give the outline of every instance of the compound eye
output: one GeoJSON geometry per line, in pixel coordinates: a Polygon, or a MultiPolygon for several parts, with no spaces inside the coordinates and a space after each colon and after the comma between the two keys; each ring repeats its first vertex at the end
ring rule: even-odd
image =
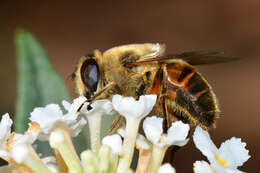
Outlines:
{"type": "Polygon", "coordinates": [[[97,62],[93,59],[87,59],[83,64],[81,70],[81,77],[83,82],[86,86],[91,92],[95,92],[97,90],[97,86],[99,81],[99,68],[97,62]]]}

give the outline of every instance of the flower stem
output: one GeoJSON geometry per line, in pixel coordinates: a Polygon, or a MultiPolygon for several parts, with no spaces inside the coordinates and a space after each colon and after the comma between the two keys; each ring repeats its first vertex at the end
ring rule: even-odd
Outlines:
{"type": "Polygon", "coordinates": [[[68,170],[68,168],[64,160],[61,155],[58,151],[55,151],[56,155],[57,162],[59,169],[60,172],[66,173],[70,172],[68,170]]]}
{"type": "Polygon", "coordinates": [[[126,119],[126,134],[124,138],[123,147],[123,154],[120,159],[119,162],[117,173],[125,173],[130,167],[130,166],[132,159],[133,156],[136,139],[138,132],[140,120],[134,117],[130,117],[126,119]]]}
{"type": "Polygon", "coordinates": [[[112,153],[110,159],[110,169],[112,173],[116,173],[117,171],[118,162],[119,158],[118,160],[118,155],[112,153]]]}
{"type": "Polygon", "coordinates": [[[97,172],[109,172],[110,165],[111,149],[109,146],[103,145],[100,149],[98,154],[99,160],[99,171],[97,172]]]}
{"type": "Polygon", "coordinates": [[[101,123],[102,115],[90,115],[92,116],[87,116],[87,117],[89,128],[90,135],[91,149],[93,152],[97,152],[100,149],[101,145],[101,123]]]}
{"type": "Polygon", "coordinates": [[[99,160],[98,162],[98,158],[96,154],[96,153],[93,152],[89,150],[87,150],[81,153],[81,159],[84,166],[83,165],[84,173],[95,173],[99,170],[97,170],[98,164],[99,160]]]}
{"type": "Polygon", "coordinates": [[[149,166],[152,154],[152,151],[150,150],[146,150],[144,149],[140,150],[139,148],[139,153],[138,164],[136,169],[136,173],[142,173],[147,172],[148,166],[149,166]]]}
{"type": "Polygon", "coordinates": [[[167,149],[168,147],[169,146],[165,146],[161,147],[154,144],[153,146],[152,153],[152,158],[148,168],[148,173],[153,173],[158,172],[158,170],[162,163],[167,149]]]}
{"type": "Polygon", "coordinates": [[[68,167],[69,171],[69,173],[83,173],[83,172],[80,161],[73,146],[71,139],[67,130],[62,128],[58,128],[51,132],[50,139],[49,139],[51,147],[58,151],[59,153],[62,157],[68,167]]]}
{"type": "Polygon", "coordinates": [[[14,146],[10,152],[12,156],[9,160],[8,158],[8,162],[16,167],[19,171],[19,172],[38,173],[52,173],[42,161],[37,154],[31,145],[25,144],[16,144],[18,145],[14,146]]]}
{"type": "Polygon", "coordinates": [[[28,167],[34,172],[41,173],[51,173],[51,172],[44,164],[40,159],[32,147],[30,147],[30,152],[29,152],[27,157],[26,158],[23,163],[28,167]]]}

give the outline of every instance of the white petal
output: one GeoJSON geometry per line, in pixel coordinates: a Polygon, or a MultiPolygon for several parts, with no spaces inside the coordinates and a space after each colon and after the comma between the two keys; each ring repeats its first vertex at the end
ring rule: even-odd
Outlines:
{"type": "Polygon", "coordinates": [[[29,150],[28,146],[24,145],[18,145],[14,147],[11,151],[12,158],[18,163],[22,163],[26,158],[27,157],[28,157],[29,150]]]}
{"type": "Polygon", "coordinates": [[[122,155],[123,151],[122,145],[122,141],[121,137],[117,134],[116,134],[109,136],[105,136],[102,141],[103,146],[104,145],[108,145],[112,149],[113,153],[118,155],[122,155]]]}
{"type": "Polygon", "coordinates": [[[26,135],[15,133],[13,140],[12,148],[13,147],[14,147],[18,145],[24,145],[31,144],[36,140],[35,135],[31,133],[29,134],[24,134],[26,135]]]}
{"type": "Polygon", "coordinates": [[[64,100],[63,99],[62,104],[65,109],[65,110],[69,111],[71,106],[71,105],[68,101],[64,100]]]}
{"type": "Polygon", "coordinates": [[[212,169],[208,163],[204,161],[196,161],[193,166],[194,166],[193,170],[194,168],[194,173],[214,173],[212,169]]]}
{"type": "Polygon", "coordinates": [[[144,136],[140,134],[138,134],[136,141],[136,145],[140,148],[141,148],[145,150],[147,150],[151,148],[151,145],[150,144],[144,136]]]}
{"type": "Polygon", "coordinates": [[[158,144],[159,141],[163,132],[162,125],[163,119],[159,117],[153,116],[152,117],[148,117],[144,120],[143,125],[143,129],[148,140],[155,144],[158,144]]]}
{"type": "Polygon", "coordinates": [[[159,168],[158,173],[176,173],[175,168],[170,165],[172,164],[166,163],[164,164],[159,168]]]}
{"type": "Polygon", "coordinates": [[[69,128],[70,134],[72,137],[76,137],[81,131],[87,123],[87,122],[84,118],[80,118],[80,120],[75,123],[76,124],[70,126],[69,128]]]}
{"type": "Polygon", "coordinates": [[[70,114],[77,114],[77,112],[81,105],[82,107],[82,104],[87,105],[85,104],[89,104],[87,103],[86,102],[87,99],[85,97],[81,96],[82,97],[79,97],[73,100],[73,103],[72,103],[68,112],[70,114]]]}
{"type": "Polygon", "coordinates": [[[63,115],[63,114],[59,106],[60,105],[54,104],[50,104],[45,107],[35,108],[31,114],[30,120],[33,121],[34,121],[41,125],[40,126],[43,132],[45,133],[49,133],[49,132],[61,119],[63,115]]]}
{"type": "Polygon", "coordinates": [[[119,95],[114,95],[112,99],[112,103],[115,110],[117,111],[122,115],[126,117],[129,116],[139,116],[142,112],[144,106],[143,103],[137,104],[137,102],[134,98],[130,97],[123,97],[119,95]]]}
{"type": "Polygon", "coordinates": [[[250,157],[248,153],[248,150],[245,148],[246,144],[247,143],[241,142],[241,139],[239,138],[232,137],[232,138],[222,143],[219,149],[219,153],[218,153],[221,158],[225,158],[228,162],[228,166],[231,168],[237,168],[238,166],[242,166],[244,162],[246,162],[250,157]]]}
{"type": "Polygon", "coordinates": [[[0,127],[0,148],[4,149],[5,148],[5,144],[9,136],[10,136],[12,123],[13,123],[11,119],[10,118],[8,113],[7,113],[3,115],[1,120],[0,127]]]}
{"type": "Polygon", "coordinates": [[[113,107],[113,106],[110,100],[106,99],[102,99],[104,100],[97,100],[91,104],[92,109],[86,113],[91,114],[96,114],[93,112],[99,112],[100,114],[107,115],[112,115],[114,114],[113,107]]]}
{"type": "Polygon", "coordinates": [[[171,127],[168,129],[167,142],[168,145],[173,145],[182,146],[187,145],[185,144],[189,141],[185,138],[187,138],[189,131],[189,125],[185,124],[181,121],[177,121],[177,122],[172,123],[171,127]]]}
{"type": "MultiPolygon", "coordinates": [[[[189,142],[189,139],[184,139],[186,140],[178,141],[170,142],[166,141],[172,145],[179,146],[181,147],[185,145],[189,142]]],[[[168,145],[169,145],[169,144],[168,143],[168,145]]]]}
{"type": "Polygon", "coordinates": [[[227,173],[246,173],[237,169],[232,169],[228,168],[224,171],[227,173]]]}
{"type": "Polygon", "coordinates": [[[221,172],[226,173],[227,168],[226,168],[222,165],[219,163],[220,162],[216,160],[216,157],[208,157],[208,159],[212,168],[214,168],[215,172],[218,172],[216,173],[221,172]]]}
{"type": "Polygon", "coordinates": [[[193,138],[195,145],[208,159],[213,157],[213,158],[215,157],[214,154],[215,153],[217,152],[217,149],[215,145],[212,141],[210,137],[208,132],[202,129],[201,127],[197,126],[193,135],[193,138]]]}
{"type": "Polygon", "coordinates": [[[89,104],[85,101],[88,100],[84,97],[82,96],[73,100],[73,103],[70,105],[68,113],[63,116],[62,119],[62,123],[66,124],[69,129],[70,135],[73,137],[77,136],[81,131],[87,123],[83,116],[79,115],[80,114],[78,111],[79,108],[82,107],[80,111],[82,112],[83,111],[84,113],[83,107],[89,104]],[[81,105],[84,104],[83,106],[81,105]]]}
{"type": "Polygon", "coordinates": [[[237,170],[239,169],[226,168],[221,165],[215,158],[209,158],[210,164],[211,162],[211,167],[214,168],[215,172],[220,173],[242,173],[244,172],[237,170]]]}
{"type": "Polygon", "coordinates": [[[63,115],[63,114],[58,104],[50,104],[45,107],[41,108],[35,108],[33,112],[31,114],[30,120],[33,121],[37,122],[40,126],[42,130],[42,133],[37,137],[41,140],[48,140],[50,132],[55,128],[59,127],[61,125],[65,125],[69,128],[71,136],[73,137],[77,136],[87,122],[86,121],[83,116],[79,116],[78,110],[80,106],[84,103],[85,103],[86,99],[85,97],[80,97],[76,99],[75,99],[71,105],[67,102],[63,100],[63,104],[66,109],[69,109],[67,114],[63,115]]]}
{"type": "Polygon", "coordinates": [[[157,95],[149,95],[141,96],[138,101],[131,97],[123,97],[119,95],[114,95],[112,99],[112,103],[115,110],[125,117],[131,117],[142,118],[147,115],[149,114],[153,107],[156,102],[157,95]]]}
{"type": "Polygon", "coordinates": [[[145,116],[149,114],[152,110],[152,108],[153,108],[155,104],[157,99],[157,95],[143,95],[145,96],[140,96],[139,101],[140,102],[145,102],[145,108],[143,113],[144,115],[142,116],[145,116]]]}

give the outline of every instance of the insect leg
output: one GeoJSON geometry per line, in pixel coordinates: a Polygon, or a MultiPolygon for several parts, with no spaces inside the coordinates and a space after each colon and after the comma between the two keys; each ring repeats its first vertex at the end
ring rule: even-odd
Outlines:
{"type": "Polygon", "coordinates": [[[165,98],[163,95],[160,99],[161,107],[162,105],[163,114],[164,118],[163,119],[163,132],[166,133],[167,133],[168,127],[167,112],[166,111],[165,98]]]}
{"type": "Polygon", "coordinates": [[[98,97],[99,96],[105,92],[106,91],[113,88],[116,84],[114,81],[108,84],[94,95],[93,97],[87,100],[83,103],[81,105],[78,109],[77,112],[80,112],[81,109],[86,102],[89,102],[89,104],[87,108],[89,110],[91,110],[92,109],[91,104],[91,103],[97,99],[98,97]]]}
{"type": "Polygon", "coordinates": [[[113,120],[112,124],[109,129],[107,133],[107,135],[111,135],[114,130],[118,125],[118,124],[122,117],[121,115],[117,115],[117,117],[113,120]]]}
{"type": "Polygon", "coordinates": [[[108,84],[94,95],[89,99],[88,98],[87,102],[91,102],[90,103],[97,99],[98,95],[99,96],[106,91],[113,88],[116,84],[114,81],[109,83],[108,84]]]}
{"type": "Polygon", "coordinates": [[[167,131],[171,124],[170,118],[168,112],[167,114],[167,109],[165,101],[166,94],[168,85],[167,81],[168,77],[167,68],[166,70],[166,65],[165,63],[162,67],[163,72],[162,89],[160,98],[160,102],[162,107],[164,117],[163,124],[163,129],[164,133],[167,133],[167,131]]]}

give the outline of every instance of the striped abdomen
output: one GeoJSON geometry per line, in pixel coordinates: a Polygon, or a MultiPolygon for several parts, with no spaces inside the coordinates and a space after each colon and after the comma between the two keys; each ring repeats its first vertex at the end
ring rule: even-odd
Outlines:
{"type": "MultiPolygon", "coordinates": [[[[171,121],[175,121],[176,118],[181,120],[186,123],[194,125],[198,124],[205,129],[207,129],[215,125],[215,120],[219,111],[217,101],[214,93],[211,87],[203,77],[197,72],[195,68],[185,62],[181,60],[166,65],[168,76],[167,84],[166,101],[166,110],[169,115],[170,113],[171,121]]],[[[155,81],[151,91],[155,93],[155,89],[159,81],[155,81]]],[[[157,77],[160,77],[162,72],[158,71],[157,77]]],[[[158,93],[159,90],[156,89],[158,93]]]]}

